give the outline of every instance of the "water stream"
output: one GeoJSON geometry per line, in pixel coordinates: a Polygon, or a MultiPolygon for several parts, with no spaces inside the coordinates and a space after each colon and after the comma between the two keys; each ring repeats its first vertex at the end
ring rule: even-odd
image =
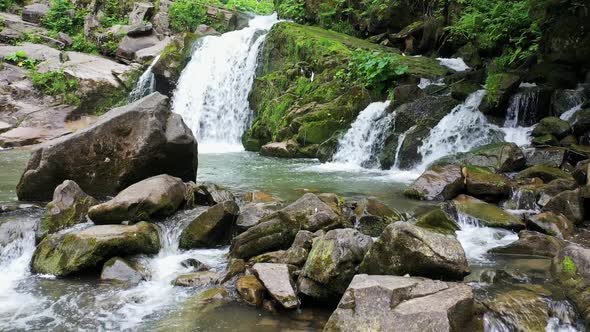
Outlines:
{"type": "Polygon", "coordinates": [[[154,92],[155,90],[155,76],[152,70],[155,65],[159,61],[160,55],[157,55],[149,66],[143,74],[141,75],[132,91],[130,93],[128,99],[130,103],[138,100],[154,92]]]}

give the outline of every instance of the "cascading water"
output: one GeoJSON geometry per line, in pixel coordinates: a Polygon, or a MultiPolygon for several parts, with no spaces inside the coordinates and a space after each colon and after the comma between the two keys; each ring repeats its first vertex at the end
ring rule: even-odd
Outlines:
{"type": "Polygon", "coordinates": [[[573,121],[575,114],[582,109],[582,106],[584,102],[584,95],[583,88],[579,88],[575,90],[566,90],[562,93],[563,95],[563,103],[567,110],[560,115],[560,119],[567,121],[573,121]]]}
{"type": "Polygon", "coordinates": [[[385,102],[378,102],[372,103],[360,113],[349,129],[339,142],[337,150],[333,157],[331,165],[344,165],[344,168],[359,168],[363,167],[368,168],[374,166],[370,161],[375,154],[375,150],[382,142],[384,132],[391,120],[391,116],[386,111],[391,102],[387,101],[385,102]]]}
{"type": "Polygon", "coordinates": [[[437,59],[441,65],[458,72],[462,72],[467,70],[471,68],[466,64],[462,58],[437,58],[437,59]]]}
{"type": "Polygon", "coordinates": [[[256,17],[249,21],[249,26],[241,30],[229,32],[219,36],[209,36],[202,38],[192,54],[191,60],[185,68],[180,76],[173,100],[173,111],[181,115],[196,136],[199,143],[199,152],[220,152],[243,151],[241,140],[242,136],[249,126],[251,119],[251,111],[249,107],[248,96],[251,89],[256,70],[258,54],[266,35],[265,31],[269,30],[277,21],[276,15],[256,17]]]}
{"type": "Polygon", "coordinates": [[[465,102],[457,107],[450,113],[443,118],[431,131],[429,136],[418,150],[422,157],[422,164],[417,168],[425,169],[429,164],[438,159],[455,153],[468,151],[479,146],[502,140],[502,136],[497,127],[489,123],[483,114],[479,112],[478,108],[486,93],[486,90],[479,90],[468,96],[465,102]]]}
{"type": "Polygon", "coordinates": [[[514,232],[505,229],[486,227],[479,224],[478,220],[474,219],[469,216],[458,213],[457,220],[460,230],[456,232],[457,238],[463,247],[468,261],[474,263],[488,262],[487,253],[490,249],[501,246],[504,246],[518,240],[518,235],[514,232]]]}
{"type": "Polygon", "coordinates": [[[133,89],[130,93],[128,98],[130,103],[138,100],[154,92],[155,90],[155,77],[153,72],[153,68],[158,61],[161,55],[157,55],[153,60],[151,64],[141,76],[133,89]]]}

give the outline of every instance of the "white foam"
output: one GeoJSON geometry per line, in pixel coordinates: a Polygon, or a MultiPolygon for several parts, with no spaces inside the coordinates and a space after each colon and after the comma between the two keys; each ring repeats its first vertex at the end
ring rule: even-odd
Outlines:
{"type": "Polygon", "coordinates": [[[471,69],[464,61],[462,58],[437,58],[438,62],[439,61],[440,65],[444,66],[458,72],[462,72],[471,69]]]}

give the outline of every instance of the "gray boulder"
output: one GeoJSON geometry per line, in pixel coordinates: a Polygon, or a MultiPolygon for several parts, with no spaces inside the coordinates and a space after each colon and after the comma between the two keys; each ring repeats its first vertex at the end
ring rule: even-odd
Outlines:
{"type": "Polygon", "coordinates": [[[558,214],[551,212],[542,212],[542,213],[528,217],[527,220],[527,227],[556,237],[562,239],[568,239],[573,235],[575,231],[575,227],[573,223],[562,214],[558,214]]]}
{"type": "Polygon", "coordinates": [[[189,181],[195,179],[197,166],[197,144],[193,135],[180,116],[171,112],[169,108],[168,98],[158,93],[154,93],[129,105],[111,110],[91,126],[75,133],[46,143],[35,149],[17,187],[17,194],[20,200],[50,200],[55,187],[67,179],[73,180],[87,193],[93,196],[101,196],[112,195],[134,183],[158,174],[167,174],[189,181]]]}
{"type": "Polygon", "coordinates": [[[388,207],[373,197],[365,199],[358,202],[355,209],[355,214],[359,231],[364,234],[374,237],[376,237],[380,235],[385,227],[391,223],[402,220],[403,218],[402,214],[398,211],[388,207]]]}
{"type": "Polygon", "coordinates": [[[566,242],[562,240],[552,236],[532,231],[526,231],[524,230],[518,233],[519,238],[518,240],[506,246],[493,248],[490,252],[499,254],[522,255],[553,257],[566,245],[566,242]]]}
{"type": "Polygon", "coordinates": [[[261,263],[256,263],[252,268],[255,274],[266,288],[271,296],[277,301],[286,309],[296,309],[299,305],[299,300],[295,293],[291,276],[288,266],[285,264],[261,263]]]}
{"type": "Polygon", "coordinates": [[[240,214],[237,219],[236,224],[238,232],[243,232],[252,227],[256,225],[265,217],[274,212],[266,203],[248,203],[241,208],[240,214]]]}
{"type": "Polygon", "coordinates": [[[290,248],[286,250],[281,250],[265,253],[254,257],[250,259],[251,262],[262,263],[262,262],[269,263],[278,263],[291,265],[301,267],[306,261],[310,252],[315,235],[309,231],[301,230],[297,234],[290,248]]]}
{"type": "Polygon", "coordinates": [[[238,205],[232,201],[228,201],[218,204],[208,209],[193,220],[182,232],[180,238],[179,246],[184,249],[209,247],[229,244],[239,211],[238,205]]]}
{"type": "Polygon", "coordinates": [[[464,250],[458,240],[453,235],[445,235],[429,231],[405,222],[398,222],[388,226],[381,235],[373,244],[365,256],[360,266],[360,272],[369,274],[402,275],[420,276],[446,280],[461,280],[469,273],[469,269],[464,250]]]}
{"type": "Polygon", "coordinates": [[[112,280],[126,282],[130,284],[136,284],[145,279],[143,274],[139,267],[135,266],[137,265],[119,257],[113,257],[104,264],[102,270],[100,278],[102,280],[112,280]]]}
{"type": "Polygon", "coordinates": [[[121,192],[112,199],[106,202],[92,207],[88,212],[90,219],[96,224],[118,224],[124,221],[136,222],[170,215],[177,211],[180,206],[185,202],[187,187],[181,179],[167,175],[159,175],[141,181],[132,185],[121,192]]]}
{"type": "Polygon", "coordinates": [[[420,278],[414,278],[394,276],[373,276],[361,274],[355,276],[337,307],[324,327],[324,331],[389,331],[420,332],[463,331],[468,330],[468,323],[473,319],[474,307],[474,298],[470,286],[420,278]]]}
{"type": "Polygon", "coordinates": [[[570,244],[560,251],[552,261],[552,273],[554,277],[565,292],[566,296],[574,303],[579,310],[581,318],[587,322],[590,322],[590,249],[574,244],[570,244]]]}
{"type": "MultiPolygon", "coordinates": [[[[138,37],[125,36],[120,42],[116,52],[117,57],[129,60],[135,59],[136,52],[148,48],[155,46],[159,42],[158,38],[154,35],[149,35],[147,36],[136,36],[138,37]]],[[[135,32],[140,30],[134,29],[135,32]]]]}
{"type": "Polygon", "coordinates": [[[41,221],[39,228],[39,238],[43,238],[45,235],[53,233],[72,226],[85,220],[85,216],[91,206],[98,204],[97,200],[83,192],[82,190],[74,181],[66,180],[55,189],[52,201],[47,204],[46,211],[41,221]]]}
{"type": "Polygon", "coordinates": [[[584,209],[583,200],[580,194],[580,189],[575,190],[570,190],[564,191],[554,196],[544,205],[542,210],[562,214],[568,219],[581,226],[584,220],[584,209]]]}
{"type": "Polygon", "coordinates": [[[154,5],[150,3],[142,2],[133,2],[133,10],[129,13],[129,17],[128,21],[130,25],[138,24],[142,22],[146,19],[151,17],[154,12],[154,5]]]}
{"type": "Polygon", "coordinates": [[[219,274],[215,272],[209,271],[202,271],[198,272],[190,273],[178,276],[173,282],[174,286],[191,287],[200,287],[216,283],[219,278],[219,274]]]}
{"type": "Polygon", "coordinates": [[[404,191],[404,195],[417,199],[428,200],[441,200],[452,199],[462,191],[464,187],[464,181],[461,167],[456,165],[447,165],[443,166],[432,166],[416,179],[413,184],[404,191]]]}
{"type": "Polygon", "coordinates": [[[373,242],[371,237],[363,234],[353,229],[336,229],[328,232],[323,236],[315,240],[306,262],[301,272],[298,283],[300,292],[312,298],[328,300],[333,297],[337,298],[343,294],[352,279],[357,272],[359,265],[373,242]],[[316,289],[322,289],[319,293],[316,289]],[[330,298],[324,298],[327,294],[330,298]]]}
{"type": "Polygon", "coordinates": [[[203,183],[201,184],[193,185],[193,190],[195,198],[195,203],[199,205],[215,205],[227,201],[236,201],[235,196],[228,190],[218,185],[211,183],[203,183]]]}
{"type": "Polygon", "coordinates": [[[23,7],[22,16],[23,21],[39,24],[45,16],[49,10],[49,6],[43,3],[36,3],[23,7]]]}

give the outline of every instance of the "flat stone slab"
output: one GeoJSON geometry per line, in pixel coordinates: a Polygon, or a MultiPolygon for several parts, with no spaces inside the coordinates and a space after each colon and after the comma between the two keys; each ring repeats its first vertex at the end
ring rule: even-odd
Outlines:
{"type": "Polygon", "coordinates": [[[277,300],[285,309],[294,309],[298,307],[299,301],[292,286],[291,279],[288,267],[286,264],[263,263],[256,263],[253,267],[254,272],[266,288],[273,298],[277,300]]]}

